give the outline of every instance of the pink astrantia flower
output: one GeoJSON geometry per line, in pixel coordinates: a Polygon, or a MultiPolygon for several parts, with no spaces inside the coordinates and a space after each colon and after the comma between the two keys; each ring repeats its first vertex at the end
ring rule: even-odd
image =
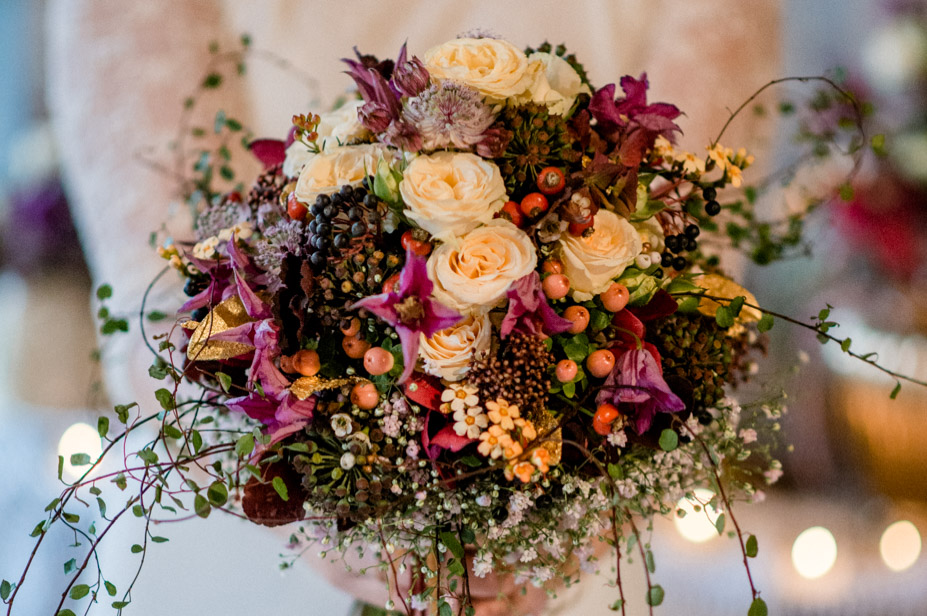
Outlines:
{"type": "Polygon", "coordinates": [[[558,315],[548,304],[542,289],[539,275],[535,270],[519,279],[512,284],[507,292],[509,301],[508,310],[502,322],[499,335],[504,339],[513,331],[518,331],[532,335],[537,335],[543,332],[549,335],[555,335],[568,330],[573,323],[558,315]]]}
{"type": "Polygon", "coordinates": [[[625,352],[618,359],[614,368],[607,378],[596,399],[596,404],[609,403],[623,405],[622,409],[626,409],[631,423],[638,434],[644,433],[650,426],[657,412],[678,412],[685,409],[685,404],[666,384],[651,353],[642,349],[634,349],[625,352]]]}
{"type": "Polygon", "coordinates": [[[432,85],[415,97],[406,102],[403,112],[403,120],[415,127],[422,137],[424,149],[431,150],[452,147],[467,150],[483,141],[485,133],[495,121],[495,115],[485,103],[477,90],[467,85],[450,80],[432,85]]]}
{"type": "Polygon", "coordinates": [[[401,273],[397,290],[364,298],[353,305],[351,309],[364,308],[395,328],[402,345],[404,361],[404,370],[397,383],[402,383],[411,375],[417,359],[420,339],[420,334],[430,337],[438,331],[454,325],[462,319],[461,314],[431,299],[434,284],[427,276],[426,260],[407,250],[405,265],[401,273]]]}

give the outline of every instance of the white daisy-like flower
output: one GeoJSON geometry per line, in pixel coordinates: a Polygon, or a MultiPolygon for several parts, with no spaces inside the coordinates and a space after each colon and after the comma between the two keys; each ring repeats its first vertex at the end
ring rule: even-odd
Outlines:
{"type": "Polygon", "coordinates": [[[476,439],[488,425],[488,419],[482,408],[477,406],[471,406],[466,409],[462,408],[454,412],[453,418],[455,422],[453,429],[460,436],[465,436],[470,439],[476,439]]]}
{"type": "Polygon", "coordinates": [[[339,413],[331,416],[330,423],[333,430],[337,438],[345,438],[353,431],[353,427],[351,417],[348,415],[343,413],[339,413]]]}
{"type": "Polygon", "coordinates": [[[467,409],[471,407],[475,407],[479,405],[479,399],[477,395],[478,390],[475,386],[465,383],[452,383],[442,392],[441,399],[442,403],[441,407],[441,411],[447,414],[467,409]]]}

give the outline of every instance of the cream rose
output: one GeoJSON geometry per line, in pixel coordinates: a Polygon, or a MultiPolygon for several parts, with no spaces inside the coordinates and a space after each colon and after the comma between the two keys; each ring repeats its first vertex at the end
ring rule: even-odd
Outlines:
{"type": "MultiPolygon", "coordinates": [[[[364,104],[364,100],[354,100],[346,103],[337,109],[319,115],[320,122],[317,128],[318,139],[317,144],[324,150],[333,148],[353,140],[363,137],[367,132],[366,128],[361,124],[358,118],[358,108],[364,104]]],[[[283,165],[283,172],[289,177],[297,176],[303,168],[315,155],[308,146],[299,141],[295,141],[286,149],[286,156],[283,165]]]]}
{"type": "Polygon", "coordinates": [[[527,73],[528,61],[526,55],[519,49],[507,41],[487,38],[460,38],[429,49],[422,58],[426,68],[433,78],[459,81],[471,86],[490,99],[498,101],[524,93],[530,82],[527,73]]]}
{"type": "Polygon", "coordinates": [[[559,56],[542,52],[535,52],[528,57],[528,74],[530,78],[530,84],[527,91],[520,99],[546,105],[552,114],[564,115],[573,105],[577,96],[582,93],[592,94],[589,87],[583,83],[579,75],[569,63],[559,56]]]}
{"type": "Polygon", "coordinates": [[[437,332],[430,339],[421,334],[419,352],[424,361],[424,369],[426,373],[451,381],[459,381],[467,374],[471,360],[481,358],[488,352],[491,342],[491,327],[488,315],[471,315],[456,325],[437,332]]]}
{"type": "Polygon", "coordinates": [[[364,144],[360,145],[334,147],[312,157],[305,165],[300,173],[295,191],[298,200],[305,203],[312,203],[318,195],[335,193],[343,184],[357,185],[361,183],[366,174],[375,172],[380,159],[392,156],[389,150],[381,144],[364,144]]]}
{"type": "Polygon", "coordinates": [[[439,152],[431,155],[415,157],[405,170],[399,188],[403,200],[407,207],[406,215],[429,233],[442,240],[461,235],[493,219],[494,214],[502,208],[506,199],[506,190],[500,170],[494,163],[470,153],[439,152]]]}
{"type": "Polygon", "coordinates": [[[456,241],[442,244],[432,254],[427,262],[429,278],[435,283],[433,294],[438,301],[463,312],[472,312],[490,308],[502,300],[512,283],[535,269],[537,262],[535,247],[527,234],[508,221],[497,219],[470,232],[456,241]]]}
{"type": "Polygon", "coordinates": [[[606,290],[614,278],[620,275],[642,250],[642,243],[640,234],[630,222],[610,211],[602,209],[594,217],[594,232],[588,237],[577,237],[567,233],[559,241],[559,250],[564,268],[565,275],[569,278],[574,300],[585,301],[606,290]]]}

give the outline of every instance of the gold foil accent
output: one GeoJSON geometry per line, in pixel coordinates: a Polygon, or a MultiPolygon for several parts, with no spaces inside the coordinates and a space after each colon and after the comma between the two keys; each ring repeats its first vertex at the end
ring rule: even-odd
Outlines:
{"type": "Polygon", "coordinates": [[[301,400],[305,400],[316,392],[340,388],[347,385],[352,385],[365,379],[357,377],[351,377],[339,379],[328,379],[317,376],[312,376],[302,377],[293,382],[289,388],[291,393],[301,400]]]}
{"type": "Polygon", "coordinates": [[[558,427],[559,421],[553,414],[545,410],[544,411],[531,413],[528,418],[534,425],[539,437],[546,437],[542,445],[546,449],[550,452],[549,466],[553,466],[560,463],[562,456],[562,430],[558,427]],[[547,434],[556,427],[556,430],[549,434],[547,434]]]}
{"type": "Polygon", "coordinates": [[[255,347],[244,343],[212,340],[211,336],[253,321],[246,311],[238,296],[232,296],[214,307],[202,321],[194,325],[192,321],[184,324],[184,328],[195,329],[188,346],[187,355],[189,359],[200,361],[212,361],[233,358],[253,351],[255,347]]]}
{"type": "MultiPolygon", "coordinates": [[[[706,274],[699,277],[696,281],[697,285],[706,290],[706,295],[710,296],[733,299],[737,297],[745,297],[746,303],[754,306],[758,305],[757,299],[751,292],[735,282],[723,276],[716,274],[706,274]]],[[[745,305],[735,320],[735,325],[728,330],[728,334],[732,336],[740,335],[743,331],[743,324],[758,321],[762,318],[762,312],[750,306],[745,305]]],[[[698,308],[699,312],[710,317],[715,317],[717,309],[721,304],[711,299],[701,298],[698,308]]]]}

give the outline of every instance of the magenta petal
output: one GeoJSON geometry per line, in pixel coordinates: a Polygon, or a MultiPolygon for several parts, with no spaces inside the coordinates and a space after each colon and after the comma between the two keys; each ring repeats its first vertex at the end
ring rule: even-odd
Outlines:
{"type": "Polygon", "coordinates": [[[403,352],[404,370],[396,384],[400,384],[406,381],[412,373],[417,362],[420,343],[420,336],[419,332],[400,325],[396,327],[397,332],[400,338],[403,352]]]}
{"type": "Polygon", "coordinates": [[[178,312],[187,312],[195,310],[199,308],[213,304],[218,303],[218,298],[220,294],[219,287],[216,281],[212,280],[206,289],[187,300],[180,308],[178,312]]]}
{"type": "Polygon", "coordinates": [[[225,406],[233,411],[241,412],[252,418],[265,424],[269,421],[273,420],[279,403],[274,398],[263,398],[255,394],[250,394],[246,396],[230,399],[225,402],[225,406]]]}
{"type": "Polygon", "coordinates": [[[391,325],[395,325],[398,321],[398,316],[392,306],[399,301],[399,295],[392,293],[383,293],[376,295],[367,297],[362,299],[350,306],[351,311],[362,308],[372,313],[385,322],[391,325]]]}
{"type": "Polygon", "coordinates": [[[248,315],[255,319],[266,319],[272,316],[270,305],[260,299],[243,279],[238,270],[234,270],[234,276],[239,297],[248,315]]]}
{"type": "Polygon", "coordinates": [[[459,451],[476,440],[467,438],[467,437],[458,435],[454,430],[452,425],[448,424],[437,433],[434,437],[430,439],[430,445],[455,452],[459,451]]]}
{"type": "Polygon", "coordinates": [[[455,325],[463,319],[462,315],[456,311],[436,301],[431,300],[424,302],[425,317],[422,326],[422,332],[426,337],[430,337],[439,331],[455,325]]]}
{"type": "Polygon", "coordinates": [[[312,418],[316,405],[316,401],[315,397],[311,397],[304,400],[300,400],[291,394],[287,393],[284,396],[282,401],[275,414],[275,418],[280,425],[287,425],[297,422],[304,422],[312,418]]]}
{"type": "Polygon", "coordinates": [[[265,168],[269,168],[284,162],[285,156],[286,145],[284,141],[273,139],[258,139],[253,141],[248,145],[249,149],[259,161],[263,164],[265,168]]]}
{"type": "Polygon", "coordinates": [[[417,255],[412,250],[407,250],[405,264],[400,274],[398,294],[402,296],[416,295],[423,298],[430,296],[434,288],[434,284],[428,276],[426,259],[417,255]]]}

